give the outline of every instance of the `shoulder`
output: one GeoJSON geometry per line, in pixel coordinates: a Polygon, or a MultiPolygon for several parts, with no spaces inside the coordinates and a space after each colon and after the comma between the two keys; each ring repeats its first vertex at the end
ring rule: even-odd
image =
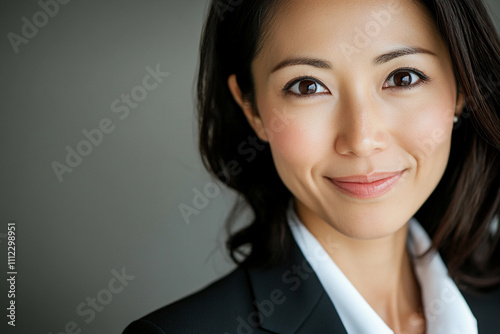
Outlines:
{"type": "Polygon", "coordinates": [[[130,324],[122,334],[193,333],[234,333],[238,327],[238,319],[243,315],[253,312],[251,290],[245,270],[240,267],[229,274],[197,292],[174,303],[161,308],[130,324]]]}

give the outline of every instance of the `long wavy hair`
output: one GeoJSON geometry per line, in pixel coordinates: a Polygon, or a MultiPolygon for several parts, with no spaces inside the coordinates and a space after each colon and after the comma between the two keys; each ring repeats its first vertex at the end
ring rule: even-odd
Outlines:
{"type": "MultiPolygon", "coordinates": [[[[440,183],[416,215],[433,240],[433,246],[439,251],[447,266],[451,277],[463,288],[478,291],[486,291],[500,286],[500,231],[498,220],[500,209],[500,90],[500,40],[482,0],[411,0],[423,4],[433,16],[441,36],[449,50],[458,87],[465,94],[467,103],[453,134],[449,162],[440,183]]],[[[233,98],[227,84],[228,76],[236,73],[238,84],[245,99],[255,105],[251,63],[259,52],[274,15],[288,1],[282,0],[212,0],[201,38],[197,93],[199,132],[199,147],[205,167],[216,177],[238,193],[238,199],[228,218],[227,226],[230,236],[226,244],[234,262],[249,261],[263,267],[271,266],[286,258],[291,245],[292,237],[287,225],[286,211],[292,195],[282,182],[274,166],[269,145],[259,140],[249,125],[242,111],[233,98]],[[251,208],[253,216],[247,227],[233,232],[232,223],[244,205],[251,208]]]]}

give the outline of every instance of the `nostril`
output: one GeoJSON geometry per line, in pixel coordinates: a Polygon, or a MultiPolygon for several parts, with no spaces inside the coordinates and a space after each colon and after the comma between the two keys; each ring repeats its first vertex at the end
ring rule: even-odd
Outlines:
{"type": "Polygon", "coordinates": [[[351,131],[353,130],[341,133],[336,137],[334,145],[336,152],[342,155],[351,155],[359,157],[366,157],[376,152],[382,151],[388,148],[390,141],[390,136],[385,132],[380,130],[374,131],[351,131]]]}

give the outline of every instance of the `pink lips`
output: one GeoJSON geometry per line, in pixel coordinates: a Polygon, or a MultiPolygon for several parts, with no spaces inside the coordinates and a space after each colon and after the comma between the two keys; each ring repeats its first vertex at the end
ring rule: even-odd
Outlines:
{"type": "Polygon", "coordinates": [[[399,180],[405,170],[402,171],[385,173],[373,173],[366,175],[357,175],[345,177],[333,178],[328,178],[339,190],[348,195],[362,199],[366,199],[378,197],[390,191],[399,180]]]}

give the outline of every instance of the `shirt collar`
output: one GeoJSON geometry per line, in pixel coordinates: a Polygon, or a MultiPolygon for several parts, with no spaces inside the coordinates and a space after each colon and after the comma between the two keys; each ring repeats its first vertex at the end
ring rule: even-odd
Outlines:
{"type": "MultiPolygon", "coordinates": [[[[414,269],[421,288],[422,298],[428,334],[439,333],[458,333],[477,334],[477,322],[470,309],[454,282],[449,276],[446,268],[439,254],[435,251],[424,257],[418,257],[430,247],[431,243],[428,235],[416,219],[412,218],[409,222],[409,231],[407,241],[407,247],[413,258],[414,269]]],[[[335,307],[348,333],[368,333],[393,334],[393,332],[370,306],[338,267],[318,241],[300,221],[291,205],[288,212],[288,223],[295,241],[315,272],[322,285],[335,307]]]]}

